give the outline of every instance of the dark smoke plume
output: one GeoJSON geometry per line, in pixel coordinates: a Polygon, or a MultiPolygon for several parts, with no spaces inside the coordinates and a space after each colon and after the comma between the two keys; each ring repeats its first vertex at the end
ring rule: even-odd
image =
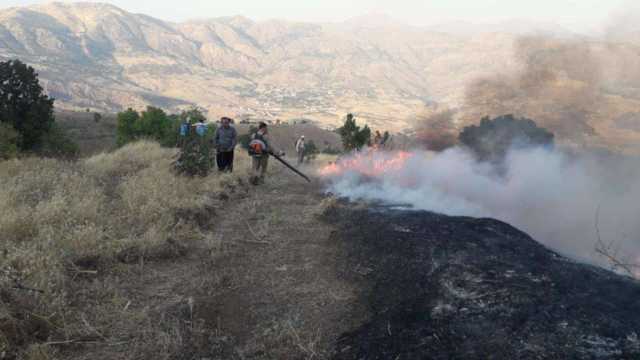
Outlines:
{"type": "Polygon", "coordinates": [[[488,161],[497,164],[502,163],[512,149],[522,149],[540,147],[552,148],[554,144],[554,134],[543,128],[538,127],[536,123],[532,120],[524,118],[520,119],[516,118],[512,115],[506,115],[491,119],[487,117],[483,118],[478,126],[472,125],[464,128],[459,137],[460,143],[462,144],[475,155],[478,160],[483,161],[488,161]]]}
{"type": "Polygon", "coordinates": [[[433,114],[424,115],[418,118],[414,126],[416,146],[420,148],[431,151],[442,151],[457,145],[458,131],[455,124],[454,117],[457,113],[449,108],[443,110],[436,110],[433,114]]]}
{"type": "Polygon", "coordinates": [[[496,116],[512,113],[517,116],[531,118],[558,134],[561,138],[579,140],[596,134],[591,122],[596,116],[603,101],[602,82],[602,62],[596,55],[593,48],[589,42],[578,40],[569,40],[540,37],[522,37],[515,44],[516,60],[522,65],[522,70],[516,74],[506,75],[502,74],[474,81],[466,90],[466,99],[467,115],[471,121],[476,121],[485,115],[496,116]]]}

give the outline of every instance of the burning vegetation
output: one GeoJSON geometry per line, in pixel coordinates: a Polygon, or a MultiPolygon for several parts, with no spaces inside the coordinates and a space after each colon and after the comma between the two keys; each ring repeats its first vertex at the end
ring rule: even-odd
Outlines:
{"type": "Polygon", "coordinates": [[[413,153],[403,151],[395,152],[385,152],[374,149],[370,149],[339,160],[323,167],[319,170],[319,174],[324,177],[331,177],[342,176],[348,173],[354,173],[366,177],[378,177],[388,173],[392,173],[400,170],[404,167],[406,162],[413,153]]]}
{"type": "Polygon", "coordinates": [[[636,263],[640,249],[633,235],[640,233],[640,228],[634,216],[640,212],[640,194],[634,182],[640,175],[638,159],[610,154],[606,155],[587,151],[578,154],[554,147],[554,135],[531,120],[502,116],[491,120],[486,118],[478,125],[464,128],[459,137],[461,145],[439,152],[430,152],[422,150],[404,151],[384,151],[372,149],[341,158],[318,171],[328,184],[329,192],[354,200],[372,200],[392,204],[402,204],[414,209],[433,211],[445,214],[497,218],[525,230],[544,244],[570,257],[635,275],[636,263]],[[594,227],[594,219],[597,209],[601,209],[597,233],[594,227]]]}

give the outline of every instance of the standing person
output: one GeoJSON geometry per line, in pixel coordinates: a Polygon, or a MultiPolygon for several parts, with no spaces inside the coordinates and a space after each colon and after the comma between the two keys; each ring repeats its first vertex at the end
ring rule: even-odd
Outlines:
{"type": "Polygon", "coordinates": [[[221,126],[217,128],[214,139],[217,152],[216,157],[217,165],[220,172],[233,172],[234,152],[237,142],[237,131],[231,124],[232,120],[227,117],[221,117],[221,126]]]}
{"type": "Polygon", "coordinates": [[[305,141],[305,137],[303,134],[298,140],[295,145],[297,156],[297,164],[299,165],[303,164],[304,160],[306,147],[305,141]]]}
{"type": "Polygon", "coordinates": [[[277,152],[271,143],[268,134],[267,124],[263,122],[259,123],[258,131],[251,136],[251,140],[249,144],[249,154],[252,158],[252,171],[250,179],[251,184],[256,185],[263,183],[267,171],[269,156],[269,154],[277,152]]]}
{"type": "Polygon", "coordinates": [[[381,147],[382,143],[382,136],[379,130],[376,130],[372,145],[372,146],[374,149],[378,149],[381,147]]]}

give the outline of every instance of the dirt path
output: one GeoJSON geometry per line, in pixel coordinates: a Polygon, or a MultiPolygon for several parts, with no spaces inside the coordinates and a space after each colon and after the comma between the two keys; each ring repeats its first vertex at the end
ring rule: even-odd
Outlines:
{"type": "MultiPolygon", "coordinates": [[[[167,359],[319,359],[331,357],[338,336],[360,324],[367,312],[366,307],[359,305],[357,285],[339,274],[345,268],[342,244],[331,239],[332,226],[320,220],[323,197],[318,184],[308,184],[274,166],[275,174],[265,185],[232,196],[217,210],[206,241],[183,257],[132,266],[127,277],[120,280],[121,291],[129,304],[124,308],[134,316],[145,315],[148,329],[135,329],[136,333],[148,331],[148,336],[166,336],[167,359]]],[[[147,359],[144,336],[139,334],[122,344],[101,344],[83,347],[73,354],[75,359],[147,359]]],[[[131,338],[133,329],[123,330],[122,338],[131,338]]]]}
{"type": "Polygon", "coordinates": [[[352,284],[340,279],[338,269],[342,268],[343,254],[340,243],[333,242],[330,237],[332,227],[318,219],[323,197],[319,194],[317,185],[311,185],[281,173],[276,181],[271,181],[221,215],[215,241],[221,246],[219,259],[212,266],[212,272],[223,274],[226,291],[201,300],[209,306],[203,306],[196,313],[210,323],[219,322],[222,332],[231,334],[234,338],[236,355],[241,359],[258,358],[287,359],[310,358],[327,358],[338,335],[356,325],[359,317],[365,311],[356,305],[357,291],[352,284]]]}

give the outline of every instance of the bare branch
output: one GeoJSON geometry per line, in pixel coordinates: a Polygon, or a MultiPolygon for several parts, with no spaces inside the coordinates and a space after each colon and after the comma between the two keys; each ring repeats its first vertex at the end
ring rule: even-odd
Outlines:
{"type": "Polygon", "coordinates": [[[610,265],[613,271],[622,271],[632,277],[637,277],[637,274],[640,269],[640,264],[636,264],[632,262],[625,261],[618,256],[619,249],[613,240],[606,245],[602,239],[599,225],[600,221],[600,214],[601,204],[599,204],[596,211],[594,224],[597,238],[595,246],[595,252],[604,258],[610,265]]]}

